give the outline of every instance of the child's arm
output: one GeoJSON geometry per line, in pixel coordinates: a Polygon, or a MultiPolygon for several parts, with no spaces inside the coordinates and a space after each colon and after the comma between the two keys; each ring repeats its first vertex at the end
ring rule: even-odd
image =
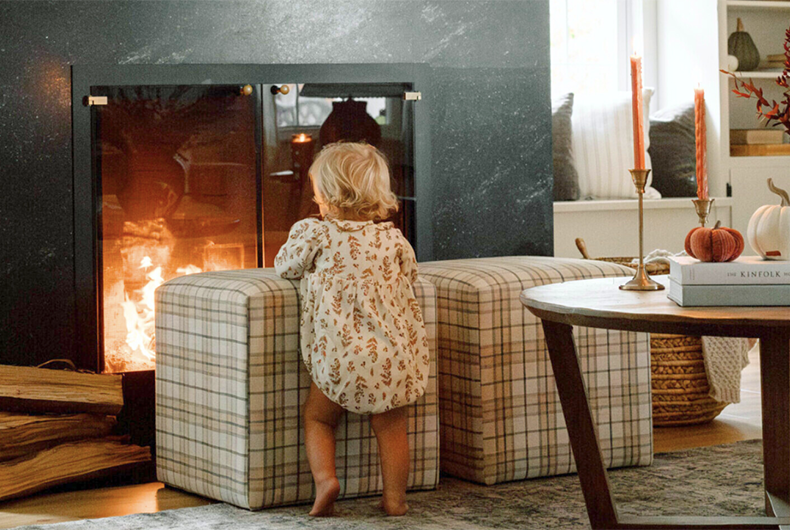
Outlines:
{"type": "Polygon", "coordinates": [[[409,281],[413,285],[416,280],[418,271],[416,257],[413,248],[405,238],[401,235],[401,246],[397,255],[398,262],[402,273],[409,281]]]}
{"type": "Polygon", "coordinates": [[[305,219],[294,224],[290,231],[288,239],[275,257],[274,264],[277,274],[284,278],[301,279],[306,271],[310,270],[317,255],[321,249],[316,228],[317,221],[313,219],[305,219]]]}

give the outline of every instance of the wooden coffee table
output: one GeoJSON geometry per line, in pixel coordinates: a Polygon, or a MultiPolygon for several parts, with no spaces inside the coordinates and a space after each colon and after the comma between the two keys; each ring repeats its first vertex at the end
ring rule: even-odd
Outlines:
{"type": "MultiPolygon", "coordinates": [[[[667,299],[667,291],[641,292],[619,290],[617,286],[630,278],[605,278],[546,285],[525,290],[521,295],[521,301],[531,312],[541,319],[570,440],[592,528],[612,530],[667,529],[741,529],[790,528],[790,307],[728,307],[684,308],[667,299]],[[759,338],[761,373],[766,517],[619,517],[612,496],[572,334],[573,325],[629,331],[759,338]]],[[[653,278],[666,284],[666,276],[653,278]]]]}

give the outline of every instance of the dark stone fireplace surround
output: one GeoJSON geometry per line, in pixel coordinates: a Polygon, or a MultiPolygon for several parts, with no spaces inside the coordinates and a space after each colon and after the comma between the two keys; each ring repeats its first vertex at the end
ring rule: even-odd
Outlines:
{"type": "Polygon", "coordinates": [[[425,87],[419,87],[429,110],[422,147],[429,150],[430,182],[424,183],[417,219],[431,236],[420,256],[422,260],[522,254],[551,255],[552,241],[548,0],[428,1],[309,0],[304,2],[273,1],[86,1],[24,2],[0,0],[0,152],[3,192],[0,196],[0,228],[2,235],[0,337],[3,364],[34,365],[53,358],[73,358],[86,368],[95,368],[96,357],[81,346],[96,337],[87,335],[82,312],[96,310],[85,303],[88,284],[80,272],[80,245],[85,245],[87,190],[72,153],[72,130],[82,109],[71,105],[80,96],[72,83],[71,66],[112,76],[118,65],[171,65],[177,74],[179,64],[203,65],[210,80],[214,65],[334,64],[339,73],[351,63],[380,63],[370,71],[396,71],[407,63],[422,63],[425,87]]]}

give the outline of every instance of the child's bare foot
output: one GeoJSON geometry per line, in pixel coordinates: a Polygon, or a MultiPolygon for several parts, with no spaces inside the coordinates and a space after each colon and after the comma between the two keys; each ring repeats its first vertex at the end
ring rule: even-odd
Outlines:
{"type": "Polygon", "coordinates": [[[389,516],[400,516],[404,515],[408,512],[409,508],[408,504],[404,501],[397,501],[393,502],[382,499],[379,505],[379,507],[385,511],[389,516]]]}
{"type": "Polygon", "coordinates": [[[316,497],[313,507],[309,513],[310,516],[323,517],[333,516],[334,510],[334,503],[338,496],[340,491],[339,482],[337,478],[333,478],[316,484],[316,497]]]}

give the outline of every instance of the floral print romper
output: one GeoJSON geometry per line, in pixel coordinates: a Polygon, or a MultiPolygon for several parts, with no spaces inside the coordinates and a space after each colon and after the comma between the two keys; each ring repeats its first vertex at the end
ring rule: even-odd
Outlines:
{"type": "Polygon", "coordinates": [[[275,269],[282,278],[301,279],[301,330],[300,343],[303,360],[315,384],[330,399],[350,411],[362,414],[377,414],[414,402],[425,392],[429,373],[429,356],[427,339],[420,308],[411,287],[417,276],[417,265],[413,249],[398,229],[391,223],[308,219],[297,222],[292,228],[287,241],[275,258],[275,269]]]}

